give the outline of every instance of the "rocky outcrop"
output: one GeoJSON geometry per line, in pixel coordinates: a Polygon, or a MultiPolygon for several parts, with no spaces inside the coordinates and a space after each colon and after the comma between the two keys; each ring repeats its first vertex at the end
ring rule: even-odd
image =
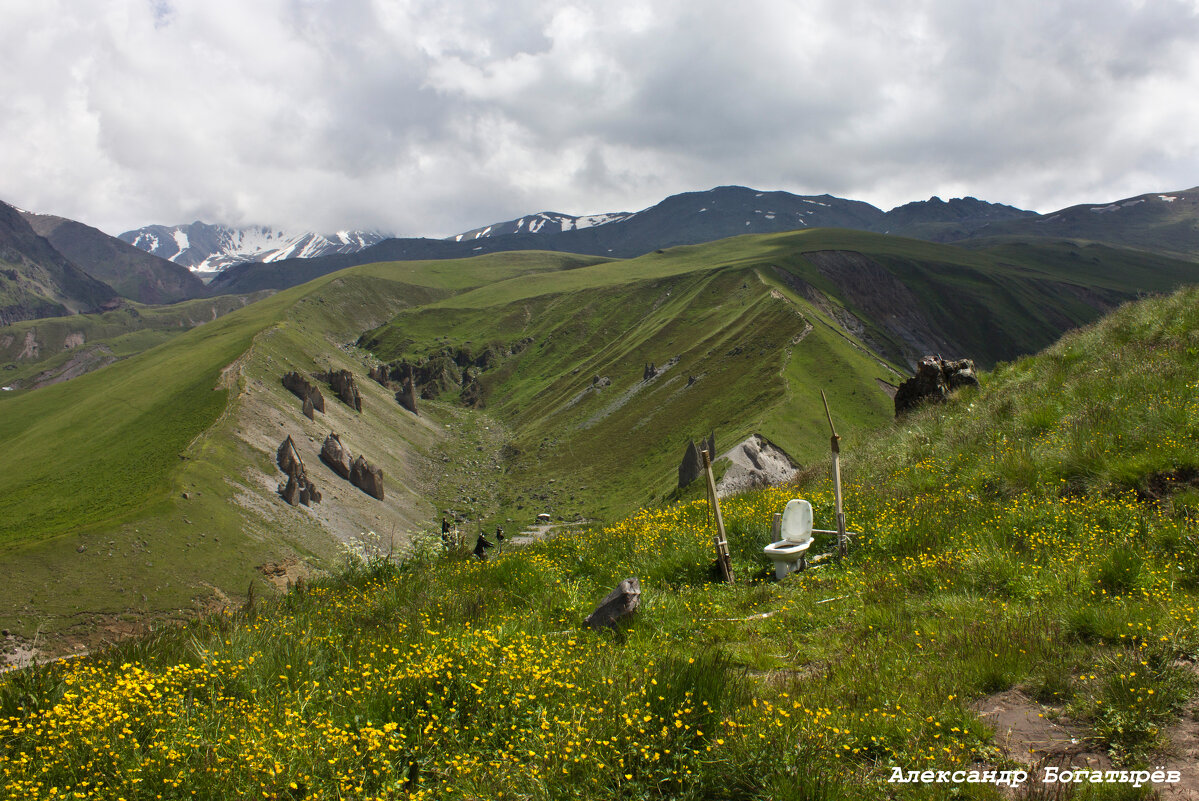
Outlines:
{"type": "Polygon", "coordinates": [[[596,630],[604,627],[615,628],[619,620],[627,617],[635,612],[639,606],[641,591],[640,583],[638,578],[634,577],[623,581],[601,601],[597,608],[584,620],[584,625],[596,630]]]}
{"type": "Polygon", "coordinates": [[[755,433],[718,458],[731,462],[716,486],[718,498],[755,488],[781,484],[793,479],[799,468],[785,451],[759,434],[755,433]]]}
{"type": "Polygon", "coordinates": [[[328,372],[324,377],[340,400],[348,406],[358,412],[362,411],[361,399],[354,375],[348,369],[328,372]]]}
{"type": "Polygon", "coordinates": [[[421,386],[421,398],[426,399],[434,399],[444,392],[451,391],[460,391],[462,384],[462,373],[458,364],[450,356],[436,356],[417,368],[421,386]]]}
{"type": "Polygon", "coordinates": [[[317,503],[321,501],[321,494],[307,477],[302,459],[291,437],[287,436],[277,451],[276,461],[281,470],[288,475],[287,484],[278,486],[278,492],[289,505],[317,503]]]}
{"type": "Polygon", "coordinates": [[[297,372],[293,371],[283,376],[282,380],[283,386],[305,402],[311,404],[314,410],[324,413],[325,409],[323,397],[318,387],[308,382],[306,378],[297,372]]]}
{"type": "Polygon", "coordinates": [[[315,411],[315,407],[310,397],[305,397],[302,407],[302,413],[311,420],[314,420],[315,411]]]}
{"type": "Polygon", "coordinates": [[[415,387],[411,375],[403,378],[402,389],[396,393],[395,397],[402,407],[415,414],[419,415],[417,408],[415,387]]]}
{"type": "Polygon", "coordinates": [[[715,458],[715,447],[714,432],[711,432],[707,441],[702,441],[697,445],[693,440],[689,442],[682,461],[678,469],[678,485],[680,489],[688,485],[702,474],[704,469],[702,458],[700,451],[705,449],[709,451],[710,458],[715,458]]]}
{"type": "Polygon", "coordinates": [[[897,417],[925,403],[942,403],[946,401],[950,392],[964,386],[980,386],[974,367],[974,363],[968,359],[952,361],[942,359],[938,356],[926,356],[917,364],[916,375],[899,385],[894,398],[895,413],[897,417]]]}
{"type": "Polygon", "coordinates": [[[484,389],[479,380],[480,368],[472,366],[463,371],[463,380],[460,395],[461,402],[469,408],[482,408],[484,404],[484,389]]]}
{"type": "Polygon", "coordinates": [[[650,362],[646,364],[643,373],[643,381],[647,381],[657,376],[658,371],[654,363],[650,362]]]}
{"type": "Polygon", "coordinates": [[[389,372],[387,367],[383,365],[377,365],[371,368],[368,374],[369,377],[381,385],[387,388],[389,379],[389,372]]]}
{"type": "Polygon", "coordinates": [[[336,473],[344,479],[350,480],[351,466],[353,459],[352,454],[342,443],[338,435],[334,433],[330,433],[324,442],[319,458],[336,473]]]}
{"type": "Polygon", "coordinates": [[[384,500],[383,477],[382,470],[371,465],[362,456],[358,456],[352,464],[349,477],[352,484],[378,500],[384,500]]]}

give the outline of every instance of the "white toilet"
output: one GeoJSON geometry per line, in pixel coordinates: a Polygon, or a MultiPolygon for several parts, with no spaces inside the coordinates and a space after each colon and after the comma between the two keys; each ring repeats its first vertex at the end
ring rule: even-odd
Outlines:
{"type": "Polygon", "coordinates": [[[771,543],[763,551],[774,563],[776,578],[780,580],[790,573],[804,568],[806,553],[812,542],[813,516],[811,505],[807,500],[793,499],[787,503],[782,516],[781,525],[782,540],[771,543]]]}

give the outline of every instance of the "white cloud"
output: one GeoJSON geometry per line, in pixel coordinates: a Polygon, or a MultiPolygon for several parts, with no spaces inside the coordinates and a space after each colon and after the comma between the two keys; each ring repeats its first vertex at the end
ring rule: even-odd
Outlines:
{"type": "Polygon", "coordinates": [[[1040,209],[1199,185],[1199,6],[1192,0],[1066,2],[929,0],[911,3],[666,0],[439,2],[428,0],[121,0],[100,4],[45,0],[0,0],[0,198],[31,209],[73,217],[114,232],[144,224],[205,220],[335,228],[366,225],[407,235],[444,234],[542,209],[579,213],[643,208],[668,194],[728,183],[843,195],[888,207],[916,199],[965,194],[1040,209]]]}

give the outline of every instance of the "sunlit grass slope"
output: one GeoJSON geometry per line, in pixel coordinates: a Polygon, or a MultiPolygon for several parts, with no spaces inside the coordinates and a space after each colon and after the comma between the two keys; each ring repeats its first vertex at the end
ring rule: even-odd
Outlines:
{"type": "MultiPolygon", "coordinates": [[[[678,504],[476,562],[426,541],[400,567],[378,559],[275,601],[156,635],[85,660],[7,677],[0,686],[0,763],[9,796],[36,799],[74,791],[85,797],[445,798],[1002,798],[1002,790],[985,783],[893,784],[893,771],[1010,769],[1038,756],[1007,752],[976,711],[980,698],[1017,688],[1033,710],[1072,727],[1084,748],[1106,752],[1118,765],[1178,768],[1178,759],[1160,750],[1195,693],[1199,574],[1193,496],[1162,484],[1155,501],[1127,489],[1158,486],[1163,472],[1184,479],[1196,442],[1196,290],[1131,306],[1034,358],[1001,367],[974,393],[906,419],[876,437],[846,437],[846,511],[857,538],[848,559],[773,582],[762,554],[771,515],[797,494],[812,500],[818,528],[831,527],[831,488],[824,478],[729,499],[724,506],[737,582],[719,585],[712,569],[711,531],[702,502],[678,504]],[[642,606],[634,620],[613,634],[586,631],[579,622],[612,586],[631,575],[642,580],[642,606]],[[1076,435],[1095,441],[1094,468],[1078,481],[1060,470],[1076,435]],[[1001,436],[1029,441],[1023,462],[1036,480],[1012,481],[1001,436]]],[[[1081,797],[1126,798],[1143,794],[1117,785],[1080,788],[1081,797]]]]}

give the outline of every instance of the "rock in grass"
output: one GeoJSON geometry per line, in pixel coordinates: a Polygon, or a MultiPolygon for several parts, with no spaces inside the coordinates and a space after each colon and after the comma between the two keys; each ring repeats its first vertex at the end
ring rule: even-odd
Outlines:
{"type": "Polygon", "coordinates": [[[279,487],[279,493],[284,500],[291,505],[298,503],[305,505],[320,502],[322,496],[308,478],[301,458],[292,438],[288,435],[277,450],[277,464],[288,477],[287,483],[279,487]]]}
{"type": "Polygon", "coordinates": [[[361,397],[354,376],[348,369],[329,372],[326,377],[336,395],[343,403],[359,412],[362,412],[361,397]]]}
{"type": "Polygon", "coordinates": [[[896,417],[926,402],[939,403],[947,400],[949,392],[964,386],[978,386],[979,382],[975,373],[973,361],[966,359],[951,361],[934,356],[926,356],[919,362],[915,375],[899,386],[894,399],[896,417]]]}
{"type": "Polygon", "coordinates": [[[308,382],[300,373],[293,371],[283,376],[282,380],[283,386],[306,403],[311,403],[314,410],[324,413],[325,409],[323,397],[320,392],[318,387],[308,382]]]}
{"type": "Polygon", "coordinates": [[[324,442],[319,458],[336,473],[344,479],[350,479],[351,467],[353,460],[352,454],[342,443],[338,435],[334,433],[330,433],[324,442]]]}
{"type": "Polygon", "coordinates": [[[678,469],[678,485],[680,489],[688,485],[702,474],[704,470],[700,451],[704,449],[708,450],[711,459],[715,460],[715,440],[713,431],[706,442],[702,441],[697,445],[693,440],[689,442],[682,461],[678,469]]]}
{"type": "Polygon", "coordinates": [[[618,621],[634,613],[638,607],[641,593],[639,578],[634,577],[622,581],[612,592],[608,594],[594,611],[584,620],[584,624],[593,629],[605,627],[615,628],[618,621]]]}
{"type": "Polygon", "coordinates": [[[383,477],[382,470],[373,466],[359,455],[352,464],[350,474],[350,481],[357,487],[378,500],[384,500],[383,477]]]}
{"type": "Polygon", "coordinates": [[[396,399],[402,407],[415,414],[420,415],[417,409],[416,394],[411,376],[405,376],[403,380],[402,389],[396,393],[396,399]]]}

